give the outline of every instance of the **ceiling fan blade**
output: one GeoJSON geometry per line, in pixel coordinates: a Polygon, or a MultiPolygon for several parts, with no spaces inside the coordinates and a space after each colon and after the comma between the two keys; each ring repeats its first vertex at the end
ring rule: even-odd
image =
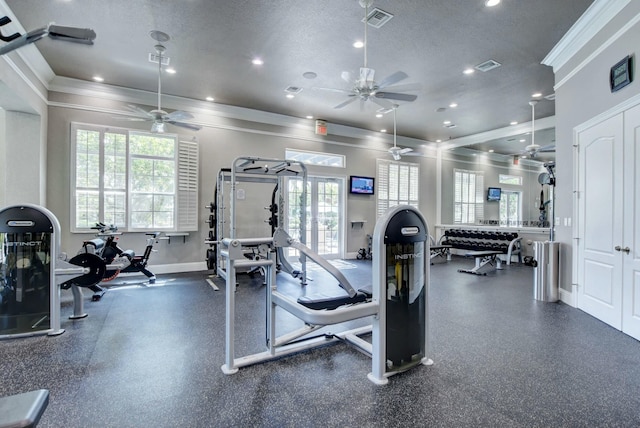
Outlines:
{"type": "Polygon", "coordinates": [[[334,107],[334,109],[339,109],[344,107],[352,103],[358,99],[359,98],[354,95],[350,95],[350,98],[344,102],[339,104],[334,107]]]}
{"type": "Polygon", "coordinates": [[[114,120],[123,121],[144,122],[153,120],[151,118],[135,117],[128,117],[114,116],[112,117],[114,120]]]}
{"type": "Polygon", "coordinates": [[[413,94],[406,94],[390,92],[377,92],[375,95],[376,98],[390,99],[394,100],[403,101],[410,101],[408,102],[414,101],[417,99],[417,95],[413,94]]]}
{"type": "Polygon", "coordinates": [[[401,71],[397,71],[383,79],[378,85],[379,88],[382,89],[386,87],[394,84],[401,81],[405,79],[409,76],[407,74],[401,71]]]}
{"type": "Polygon", "coordinates": [[[165,121],[176,121],[189,120],[194,118],[193,115],[185,111],[177,110],[171,113],[170,113],[164,117],[165,121]]]}
{"type": "Polygon", "coordinates": [[[421,91],[423,86],[419,83],[407,83],[409,84],[395,85],[394,85],[390,87],[386,87],[387,91],[384,92],[400,92],[421,91]]]}
{"type": "Polygon", "coordinates": [[[202,128],[201,126],[184,122],[175,121],[171,120],[165,120],[165,123],[168,123],[172,125],[192,130],[197,131],[201,130],[202,128]]]}
{"type": "Polygon", "coordinates": [[[551,145],[549,145],[542,147],[536,151],[540,152],[555,152],[555,145],[553,144],[551,145]]]}
{"type": "Polygon", "coordinates": [[[392,111],[394,104],[389,101],[381,99],[379,99],[374,96],[375,97],[369,97],[368,99],[381,107],[386,110],[392,111]]]}
{"type": "Polygon", "coordinates": [[[334,88],[318,87],[312,87],[312,89],[316,90],[320,90],[333,92],[347,94],[353,94],[353,91],[351,90],[347,90],[334,88]]]}
{"type": "Polygon", "coordinates": [[[353,83],[354,79],[352,77],[351,73],[348,71],[343,71],[341,74],[341,78],[345,81],[349,83],[353,83]]]}
{"type": "Polygon", "coordinates": [[[125,106],[135,114],[146,119],[154,119],[154,116],[145,110],[137,106],[128,104],[130,105],[125,106]]]}
{"type": "Polygon", "coordinates": [[[413,149],[411,148],[403,148],[398,151],[402,154],[406,154],[413,151],[413,149]]]}
{"type": "Polygon", "coordinates": [[[49,37],[53,39],[85,44],[92,45],[93,41],[96,37],[94,30],[88,28],[84,28],[61,26],[53,24],[48,26],[49,37]]]}

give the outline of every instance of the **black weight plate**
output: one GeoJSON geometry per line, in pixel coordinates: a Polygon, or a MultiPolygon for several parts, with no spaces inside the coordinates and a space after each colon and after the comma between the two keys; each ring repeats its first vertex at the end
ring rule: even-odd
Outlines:
{"type": "Polygon", "coordinates": [[[206,253],[206,257],[207,267],[209,270],[214,269],[215,257],[215,253],[212,249],[208,249],[206,253]]]}
{"type": "Polygon", "coordinates": [[[210,214],[209,216],[208,223],[210,228],[213,228],[215,225],[215,218],[213,214],[210,214]]]}
{"type": "Polygon", "coordinates": [[[88,253],[82,253],[73,257],[68,263],[90,269],[88,273],[72,279],[69,282],[78,286],[85,287],[91,286],[99,283],[103,278],[106,271],[106,266],[104,261],[99,256],[88,253]]]}

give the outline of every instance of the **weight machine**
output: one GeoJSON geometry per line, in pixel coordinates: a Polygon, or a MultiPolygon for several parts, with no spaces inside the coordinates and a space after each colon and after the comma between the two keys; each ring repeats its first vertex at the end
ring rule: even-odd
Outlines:
{"type": "MultiPolygon", "coordinates": [[[[0,209],[0,339],[35,335],[39,334],[58,335],[63,333],[60,320],[60,286],[73,280],[72,290],[74,301],[73,319],[87,317],[83,310],[82,293],[76,284],[85,283],[97,284],[102,278],[105,272],[104,263],[92,263],[83,267],[65,260],[66,255],[60,252],[60,226],[56,217],[48,210],[40,206],[25,204],[0,209]]],[[[96,259],[100,260],[98,256],[90,255],[96,259]]]]}
{"type": "MultiPolygon", "coordinates": [[[[285,177],[296,177],[303,181],[301,196],[298,202],[299,222],[299,240],[306,243],[306,206],[307,196],[306,192],[307,174],[306,166],[300,161],[252,157],[237,157],[232,164],[232,168],[219,170],[214,193],[215,201],[208,206],[211,212],[207,222],[212,229],[205,243],[210,246],[206,255],[208,265],[218,276],[227,279],[227,261],[220,251],[221,244],[225,239],[238,240],[237,215],[237,187],[239,183],[260,183],[274,185],[270,207],[266,207],[270,214],[267,221],[272,228],[277,227],[276,222],[282,222],[286,215],[286,202],[284,198],[285,177]]],[[[300,256],[301,269],[297,270],[290,263],[283,250],[279,249],[277,254],[278,268],[300,279],[302,284],[306,284],[306,261],[304,254],[300,256]]],[[[265,259],[268,248],[263,239],[248,245],[248,237],[243,246],[244,257],[248,259],[265,259]]],[[[242,271],[264,270],[263,266],[241,267],[242,271]]]]}
{"type": "Polygon", "coordinates": [[[240,368],[268,361],[337,341],[347,342],[372,358],[372,369],[367,378],[377,385],[387,384],[389,376],[419,365],[430,365],[434,363],[429,357],[428,297],[430,272],[428,227],[425,219],[416,208],[409,206],[397,206],[389,209],[376,224],[373,237],[373,287],[371,293],[355,289],[340,271],[299,241],[289,235],[280,227],[270,242],[268,238],[248,239],[223,239],[220,253],[227,261],[226,292],[225,361],[221,368],[224,374],[234,374],[240,368]],[[236,268],[245,268],[259,265],[266,269],[267,291],[266,351],[238,358],[235,357],[235,306],[236,268]],[[291,247],[317,263],[338,281],[348,295],[333,298],[308,296],[297,300],[277,290],[274,255],[276,249],[291,247]],[[297,330],[276,337],[276,312],[278,308],[288,312],[301,320],[304,325],[297,330]],[[367,317],[371,318],[371,325],[332,334],[309,335],[322,327],[367,317]],[[270,250],[266,260],[246,260],[242,250],[243,246],[269,242],[270,250]],[[361,336],[371,335],[370,342],[361,336]]]}

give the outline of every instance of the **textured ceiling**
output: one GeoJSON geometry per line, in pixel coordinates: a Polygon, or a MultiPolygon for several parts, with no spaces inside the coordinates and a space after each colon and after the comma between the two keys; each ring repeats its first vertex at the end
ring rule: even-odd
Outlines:
{"type": "MultiPolygon", "coordinates": [[[[202,100],[210,94],[220,103],[302,117],[309,115],[336,123],[373,130],[392,129],[392,114],[375,119],[376,104],[367,101],[362,110],[357,102],[340,109],[333,107],[347,99],[344,94],[315,89],[319,87],[350,89],[350,85],[340,78],[344,70],[356,75],[364,60],[363,50],[354,48],[351,43],[364,37],[363,9],[356,0],[51,0],[5,0],[26,31],[50,23],[93,28],[97,34],[94,47],[43,39],[36,45],[57,76],[89,80],[96,74],[103,76],[107,84],[152,91],[157,91],[156,66],[147,60],[156,42],[149,37],[149,30],[162,30],[172,37],[166,44],[166,53],[177,73],[163,78],[163,93],[202,100]],[[303,89],[293,100],[285,98],[285,88],[292,85],[303,89]],[[252,66],[251,59],[258,55],[265,61],[262,67],[252,66]],[[318,78],[308,80],[302,74],[309,71],[316,73],[318,78]]],[[[594,0],[503,0],[498,7],[486,8],[483,0],[376,0],[373,5],[395,15],[383,28],[368,30],[368,66],[375,69],[377,81],[401,69],[410,76],[401,83],[420,83],[416,102],[400,103],[397,113],[399,135],[431,141],[452,139],[508,126],[511,121],[526,122],[532,118],[529,103],[532,93],[552,94],[554,84],[552,69],[539,63],[594,0]],[[495,70],[466,76],[461,71],[490,59],[503,64],[495,70]],[[456,128],[444,128],[444,120],[452,121],[456,128]],[[453,101],[459,105],[454,110],[448,107],[453,101]]],[[[554,115],[554,102],[542,100],[536,108],[536,119],[554,115]]]]}

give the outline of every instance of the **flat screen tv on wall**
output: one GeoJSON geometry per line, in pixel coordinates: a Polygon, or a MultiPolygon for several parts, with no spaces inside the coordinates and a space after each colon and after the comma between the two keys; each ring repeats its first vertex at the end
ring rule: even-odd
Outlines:
{"type": "Polygon", "coordinates": [[[491,187],[488,188],[487,196],[487,200],[490,201],[499,201],[501,198],[501,188],[491,187]]]}
{"type": "Polygon", "coordinates": [[[355,176],[350,176],[350,193],[355,194],[359,194],[370,195],[374,194],[374,181],[375,181],[373,177],[355,176]]]}

